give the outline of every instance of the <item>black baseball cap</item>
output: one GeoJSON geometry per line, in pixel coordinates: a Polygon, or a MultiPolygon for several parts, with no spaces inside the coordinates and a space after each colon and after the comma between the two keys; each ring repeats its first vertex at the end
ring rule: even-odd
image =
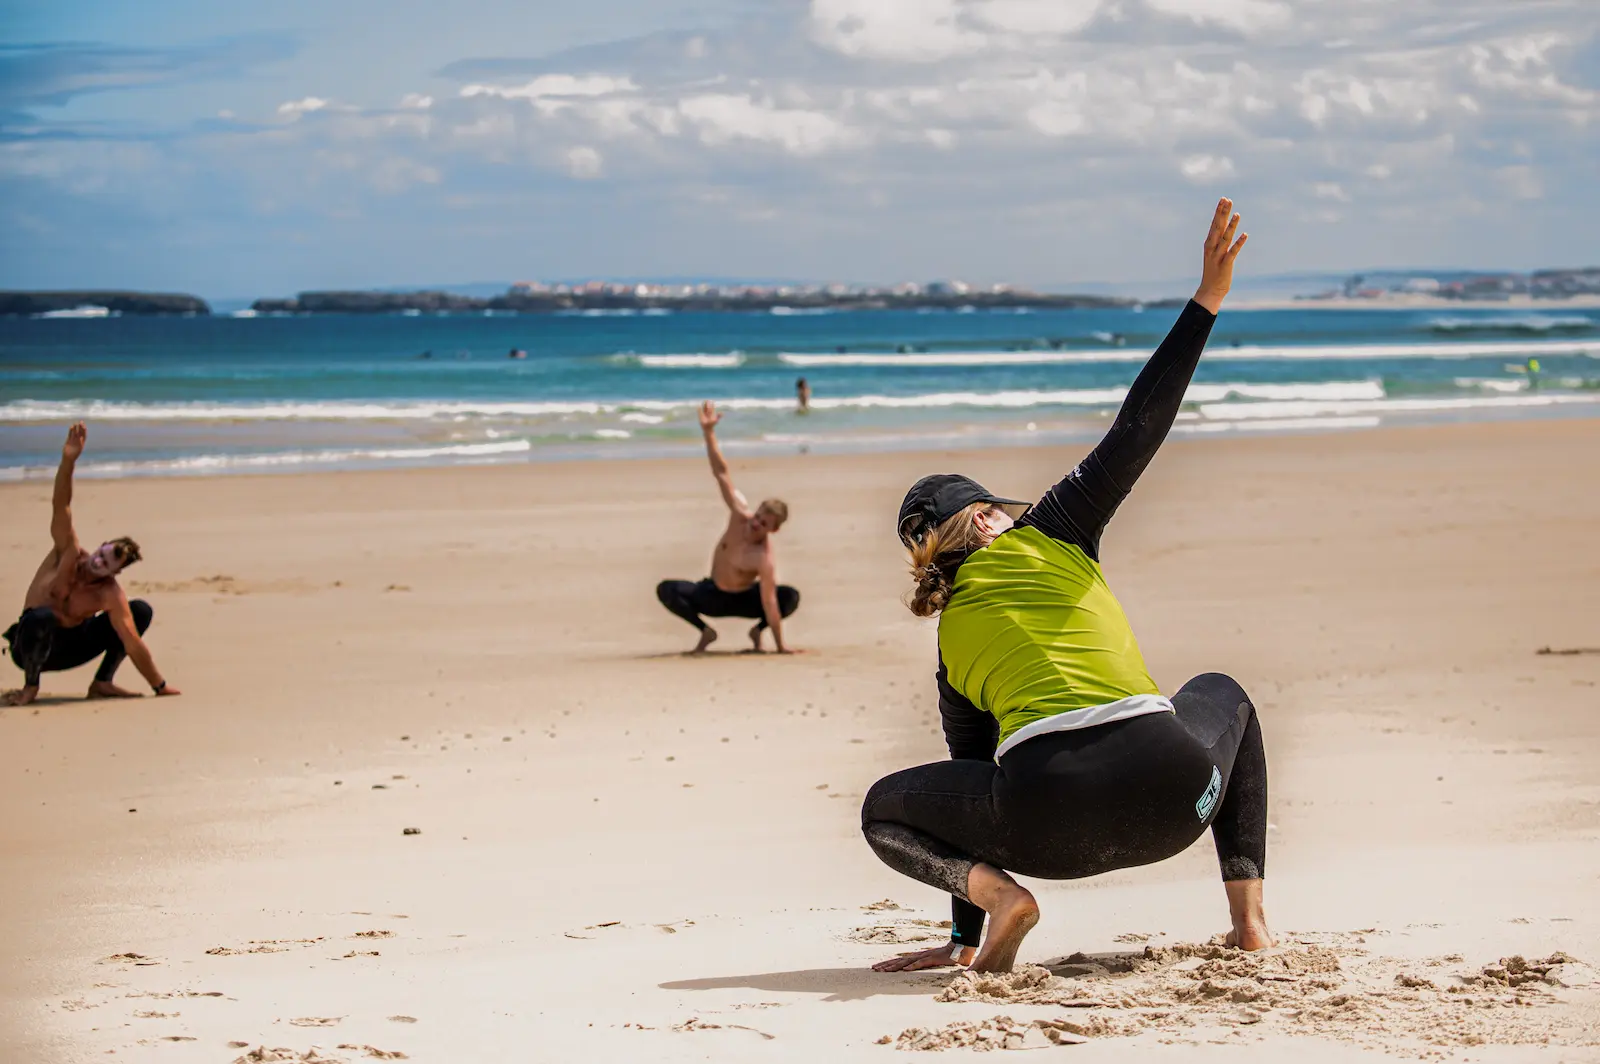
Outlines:
{"type": "Polygon", "coordinates": [[[918,480],[907,493],[900,508],[897,530],[901,540],[908,548],[919,541],[929,532],[973,503],[985,502],[1006,507],[1028,507],[1028,503],[996,496],[971,478],[957,474],[933,474],[918,480]]]}

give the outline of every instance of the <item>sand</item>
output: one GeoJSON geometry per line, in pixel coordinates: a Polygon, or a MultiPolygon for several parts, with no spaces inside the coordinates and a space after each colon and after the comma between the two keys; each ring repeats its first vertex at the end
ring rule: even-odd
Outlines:
{"type": "MultiPolygon", "coordinates": [[[[806,596],[790,628],[799,657],[679,656],[693,633],[654,602],[657,579],[701,576],[721,517],[700,462],[654,461],[82,484],[76,510],[86,536],[135,535],[147,553],[127,582],[156,607],[150,645],[182,698],[86,704],[87,671],[48,677],[42,703],[0,715],[0,1061],[896,1060],[919,1037],[1122,1061],[1132,1048],[1183,1060],[1600,1060],[1600,697],[1600,653],[1600,626],[1600,421],[1432,426],[1351,434],[1171,442],[1106,535],[1105,565],[1164,690],[1211,668],[1238,676],[1258,702],[1273,770],[1268,912],[1284,943],[1271,957],[1244,959],[1207,946],[1226,916],[1208,838],[1168,863],[1076,883],[1034,883],[1044,916],[1021,953],[1035,995],[986,991],[951,971],[877,975],[870,962],[942,937],[947,901],[879,865],[858,835],[859,798],[881,773],[943,755],[932,689],[933,629],[907,613],[891,515],[906,482],[932,469],[963,468],[1000,491],[1038,493],[1078,455],[1053,449],[736,460],[741,487],[789,500],[780,569],[806,596]]],[[[0,600],[16,603],[47,539],[48,486],[0,486],[0,600]]],[[[742,646],[743,622],[726,622],[718,649],[742,646]]]]}

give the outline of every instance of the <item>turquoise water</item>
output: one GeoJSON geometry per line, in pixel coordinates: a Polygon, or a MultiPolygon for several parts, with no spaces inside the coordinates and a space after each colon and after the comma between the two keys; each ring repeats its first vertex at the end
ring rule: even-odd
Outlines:
{"type": "MultiPolygon", "coordinates": [[[[0,319],[0,480],[48,476],[66,423],[81,417],[92,424],[84,475],[210,473],[684,453],[698,445],[694,403],[712,397],[728,408],[722,431],[731,451],[841,450],[1088,438],[1100,433],[1141,365],[1178,313],[1167,308],[1016,313],[906,312],[502,316],[0,319]],[[802,417],[793,410],[797,376],[813,385],[813,409],[802,417]]],[[[1600,310],[1229,310],[1220,318],[1177,429],[1185,434],[1350,429],[1400,421],[1600,413],[1600,310]],[[1542,363],[1536,379],[1524,370],[1530,356],[1542,363]]]]}

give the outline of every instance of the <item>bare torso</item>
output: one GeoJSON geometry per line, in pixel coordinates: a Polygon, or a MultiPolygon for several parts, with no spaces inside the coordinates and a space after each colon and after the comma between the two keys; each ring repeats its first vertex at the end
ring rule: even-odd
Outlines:
{"type": "Polygon", "coordinates": [[[713,553],[710,576],[719,589],[729,592],[744,591],[756,583],[763,562],[770,548],[767,537],[755,542],[750,539],[750,518],[730,512],[729,522],[713,553]]]}
{"type": "Polygon", "coordinates": [[[90,555],[81,549],[65,559],[56,551],[51,551],[41,563],[29,585],[24,604],[24,610],[50,605],[63,627],[75,627],[112,606],[118,596],[119,589],[115,579],[91,580],[84,575],[81,564],[90,555]]]}

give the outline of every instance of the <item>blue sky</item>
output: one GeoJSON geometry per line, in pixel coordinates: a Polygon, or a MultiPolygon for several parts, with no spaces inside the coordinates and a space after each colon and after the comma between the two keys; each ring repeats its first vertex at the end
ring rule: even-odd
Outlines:
{"type": "Polygon", "coordinates": [[[271,4],[56,2],[0,5],[0,287],[116,286],[194,291],[212,297],[287,294],[299,289],[593,276],[749,276],[878,282],[949,277],[1050,286],[1185,277],[1214,196],[1233,195],[1252,230],[1249,270],[1260,273],[1410,266],[1525,267],[1600,263],[1600,27],[1591,0],[775,0],[589,0],[581,4],[372,0],[276,0],[271,4]]]}

